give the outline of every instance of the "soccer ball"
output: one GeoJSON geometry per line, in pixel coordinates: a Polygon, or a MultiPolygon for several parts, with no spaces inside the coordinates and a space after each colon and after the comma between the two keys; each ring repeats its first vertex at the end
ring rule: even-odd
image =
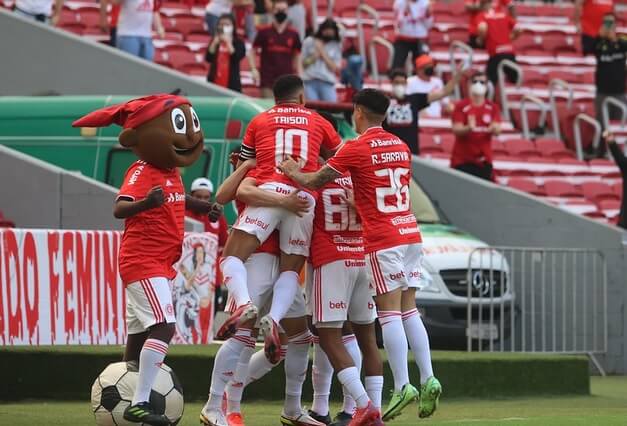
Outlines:
{"type": "MultiPolygon", "coordinates": [[[[131,423],[123,419],[124,410],[131,402],[138,381],[138,364],[134,362],[116,362],[107,366],[95,381],[92,387],[91,394],[92,409],[98,426],[134,426],[138,423],[131,423]]],[[[173,425],[178,424],[183,414],[184,403],[182,386],[171,368],[166,365],[162,364],[150,394],[150,402],[153,408],[157,413],[166,415],[173,425]]]]}

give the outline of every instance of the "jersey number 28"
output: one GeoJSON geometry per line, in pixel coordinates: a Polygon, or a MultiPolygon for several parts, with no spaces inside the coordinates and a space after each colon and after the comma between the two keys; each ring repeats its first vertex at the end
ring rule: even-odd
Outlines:
{"type": "Polygon", "coordinates": [[[395,213],[409,210],[410,201],[409,186],[403,183],[404,178],[408,183],[409,175],[409,169],[405,168],[396,168],[394,169],[384,169],[376,170],[375,175],[379,177],[388,177],[389,181],[389,186],[376,188],[377,207],[380,212],[385,213],[395,213]]]}

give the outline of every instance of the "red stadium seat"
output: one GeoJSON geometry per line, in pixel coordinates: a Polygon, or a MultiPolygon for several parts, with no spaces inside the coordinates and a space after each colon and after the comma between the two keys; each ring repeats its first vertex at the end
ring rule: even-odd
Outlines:
{"type": "Polygon", "coordinates": [[[60,26],[63,30],[74,33],[74,34],[79,35],[83,35],[84,29],[85,31],[85,26],[81,23],[75,22],[77,23],[67,23],[60,26]]]}
{"type": "Polygon", "coordinates": [[[614,199],[608,199],[604,200],[600,200],[598,203],[599,209],[603,211],[612,210],[620,210],[621,206],[621,201],[614,199]]]}
{"type": "Polygon", "coordinates": [[[618,182],[611,186],[614,192],[614,193],[619,199],[621,198],[623,193],[622,186],[623,186],[622,182],[618,182]]]}
{"type": "Polygon", "coordinates": [[[504,142],[507,151],[509,155],[525,157],[534,156],[541,157],[541,152],[536,149],[535,144],[531,141],[523,139],[511,139],[504,142]]]}
{"type": "Polygon", "coordinates": [[[175,69],[182,69],[183,65],[190,64],[194,64],[198,63],[196,54],[188,51],[178,50],[174,50],[172,51],[168,50],[166,60],[172,64],[175,69]]]}
{"type": "Polygon", "coordinates": [[[435,135],[426,133],[421,133],[419,136],[419,143],[420,151],[421,155],[428,155],[436,153],[443,153],[444,151],[440,143],[435,140],[435,135]]]}
{"type": "Polygon", "coordinates": [[[496,156],[496,155],[503,156],[509,156],[509,152],[505,143],[501,141],[493,139],[491,144],[492,146],[493,155],[496,156]]]}
{"type": "Polygon", "coordinates": [[[188,34],[185,40],[188,42],[199,43],[201,43],[208,46],[211,40],[211,36],[209,34],[205,33],[191,33],[189,34],[188,34]]]}
{"type": "Polygon", "coordinates": [[[561,180],[547,180],[544,184],[544,188],[548,196],[559,197],[569,197],[578,198],[582,196],[582,194],[580,190],[569,182],[561,180]]]}
{"type": "Polygon", "coordinates": [[[614,192],[611,186],[605,183],[601,182],[585,182],[581,184],[581,189],[583,194],[585,198],[595,203],[597,203],[603,200],[619,200],[619,199],[614,192]]]}
{"type": "Polygon", "coordinates": [[[529,179],[513,177],[508,180],[508,186],[515,189],[534,195],[539,196],[545,196],[546,194],[545,190],[537,185],[534,181],[529,179]]]}
{"type": "Polygon", "coordinates": [[[199,76],[206,77],[208,73],[209,66],[204,63],[184,63],[180,68],[174,67],[178,70],[186,74],[193,76],[199,76]]]}
{"type": "Polygon", "coordinates": [[[59,19],[59,23],[58,25],[62,27],[69,24],[73,24],[79,22],[79,16],[78,12],[75,11],[70,9],[63,8],[59,19]]]}
{"type": "Polygon", "coordinates": [[[87,8],[89,9],[80,9],[78,17],[79,22],[88,27],[98,27],[100,20],[100,14],[99,10],[95,9],[87,8]]]}
{"type": "Polygon", "coordinates": [[[536,148],[541,152],[543,156],[548,157],[557,158],[574,158],[574,153],[567,149],[563,142],[555,139],[548,139],[540,138],[535,141],[536,148]]]}

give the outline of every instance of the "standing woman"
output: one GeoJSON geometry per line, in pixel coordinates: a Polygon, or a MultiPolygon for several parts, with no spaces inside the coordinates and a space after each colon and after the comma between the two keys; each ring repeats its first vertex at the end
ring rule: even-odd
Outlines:
{"type": "Polygon", "coordinates": [[[207,79],[208,82],[239,92],[241,92],[240,62],[246,55],[246,49],[243,41],[239,39],[235,31],[235,22],[233,16],[228,13],[219,17],[216,27],[216,33],[208,47],[206,55],[206,61],[211,65],[207,79]]]}
{"type": "Polygon", "coordinates": [[[303,76],[306,99],[333,102],[337,102],[337,94],[335,86],[337,82],[337,74],[341,66],[342,56],[339,29],[337,24],[334,20],[329,18],[324,21],[319,27],[315,35],[306,38],[303,43],[302,52],[303,76]]]}

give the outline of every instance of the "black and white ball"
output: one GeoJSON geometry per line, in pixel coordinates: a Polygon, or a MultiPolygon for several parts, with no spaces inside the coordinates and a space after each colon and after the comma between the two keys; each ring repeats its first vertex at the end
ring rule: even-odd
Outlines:
{"type": "MultiPolygon", "coordinates": [[[[108,365],[94,382],[91,392],[91,402],[97,426],[134,426],[138,423],[131,423],[123,419],[124,410],[131,402],[138,381],[138,367],[136,362],[119,362],[108,365]]],[[[173,425],[177,425],[183,415],[184,403],[182,386],[171,368],[166,365],[162,364],[150,395],[150,402],[153,408],[157,413],[166,415],[173,425]]]]}

